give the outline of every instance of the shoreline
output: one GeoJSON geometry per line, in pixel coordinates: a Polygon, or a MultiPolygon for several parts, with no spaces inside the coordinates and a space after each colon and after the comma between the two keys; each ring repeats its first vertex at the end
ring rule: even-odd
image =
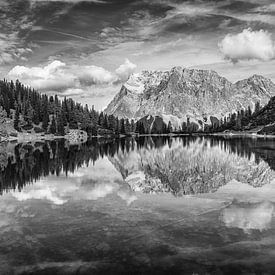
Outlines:
{"type": "MultiPolygon", "coordinates": [[[[213,136],[228,137],[232,137],[236,138],[237,137],[258,138],[275,139],[275,135],[263,135],[255,133],[243,132],[236,132],[232,133],[232,132],[225,133],[221,132],[222,133],[202,133],[178,134],[174,133],[166,134],[151,134],[121,135],[105,135],[89,136],[88,139],[98,138],[109,139],[117,139],[131,137],[168,137],[191,136],[213,136]]],[[[76,142],[71,140],[70,139],[69,135],[62,136],[58,136],[51,134],[45,134],[21,133],[16,137],[10,136],[0,141],[2,142],[6,141],[11,142],[19,142],[17,143],[29,142],[49,141],[59,139],[65,139],[74,143],[76,142]]],[[[83,143],[80,140],[79,143],[83,143]]]]}
{"type": "Polygon", "coordinates": [[[275,135],[264,135],[255,133],[243,132],[238,132],[234,133],[211,133],[207,135],[215,136],[219,136],[234,137],[241,137],[258,138],[262,138],[275,139],[275,135]]]}

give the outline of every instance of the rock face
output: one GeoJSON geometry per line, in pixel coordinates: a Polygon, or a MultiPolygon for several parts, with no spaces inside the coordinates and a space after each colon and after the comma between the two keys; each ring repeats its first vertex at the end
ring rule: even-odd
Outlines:
{"type": "Polygon", "coordinates": [[[186,69],[179,67],[175,67],[171,71],[161,72],[152,72],[144,71],[139,74],[133,74],[129,79],[122,87],[120,91],[106,108],[105,112],[123,118],[130,118],[139,119],[147,115],[157,116],[161,116],[165,122],[171,121],[174,126],[179,125],[189,117],[190,121],[196,122],[204,118],[204,122],[210,123],[210,115],[219,119],[228,113],[246,108],[250,105],[253,110],[254,104],[259,100],[262,106],[267,103],[271,97],[275,95],[275,84],[271,81],[261,76],[255,75],[247,79],[239,81],[234,84],[230,82],[225,78],[220,76],[214,71],[191,69],[186,69]]]}

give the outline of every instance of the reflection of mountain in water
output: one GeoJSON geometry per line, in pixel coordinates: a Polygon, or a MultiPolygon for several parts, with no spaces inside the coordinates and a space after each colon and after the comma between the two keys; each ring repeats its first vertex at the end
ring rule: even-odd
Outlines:
{"type": "Polygon", "coordinates": [[[256,159],[255,154],[248,151],[240,150],[239,155],[235,151],[235,147],[231,148],[225,140],[220,140],[200,138],[195,139],[185,138],[180,139],[174,139],[170,146],[164,146],[160,148],[149,148],[143,147],[129,153],[124,153],[120,152],[114,157],[109,159],[121,173],[127,183],[131,186],[133,190],[145,192],[171,192],[177,195],[193,194],[214,192],[220,187],[234,179],[243,183],[258,187],[271,182],[275,177],[275,172],[271,170],[268,164],[262,160],[256,159]]]}
{"type": "Polygon", "coordinates": [[[270,182],[275,176],[274,170],[275,166],[273,146],[274,142],[259,139],[235,138],[228,139],[217,137],[183,137],[179,138],[157,137],[139,137],[141,138],[117,139],[106,140],[94,139],[80,145],[70,145],[64,140],[41,142],[22,144],[0,143],[0,192],[12,189],[22,189],[25,184],[35,181],[41,177],[53,174],[58,175],[62,172],[75,172],[78,168],[95,161],[99,158],[107,156],[133,190],[140,190],[144,192],[171,192],[177,195],[213,192],[233,179],[258,187],[270,182]]]}

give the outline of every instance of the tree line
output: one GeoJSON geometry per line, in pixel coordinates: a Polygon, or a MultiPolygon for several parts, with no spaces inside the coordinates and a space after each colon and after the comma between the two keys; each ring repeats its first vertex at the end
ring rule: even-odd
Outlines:
{"type": "Polygon", "coordinates": [[[149,119],[145,117],[137,121],[117,117],[101,112],[95,110],[94,107],[89,108],[87,104],[84,106],[70,98],[65,97],[61,99],[56,95],[50,95],[42,94],[31,88],[23,85],[18,79],[16,82],[4,80],[0,82],[0,124],[2,125],[5,117],[12,119],[15,130],[19,131],[29,131],[33,130],[37,133],[42,132],[58,135],[64,135],[71,129],[78,129],[85,130],[90,136],[114,134],[115,135],[123,134],[128,135],[135,133],[142,134],[167,134],[172,132],[177,133],[186,133],[203,132],[207,133],[220,132],[227,130],[243,130],[253,124],[253,120],[262,109],[258,101],[255,105],[253,113],[250,107],[228,115],[220,119],[215,117],[205,118],[197,122],[192,122],[189,117],[178,129],[173,128],[171,122],[167,124],[159,117],[149,119]]]}
{"type": "Polygon", "coordinates": [[[89,108],[87,104],[84,106],[70,98],[66,98],[60,99],[57,95],[51,96],[44,94],[42,94],[29,87],[25,86],[18,80],[16,82],[4,80],[5,81],[0,81],[0,106],[2,107],[0,111],[0,117],[5,117],[13,119],[14,128],[19,132],[24,130],[29,131],[33,129],[36,132],[43,132],[60,135],[64,135],[69,129],[79,129],[87,131],[87,133],[91,135],[104,134],[128,134],[136,131],[136,125],[134,120],[124,119],[120,119],[112,115],[108,115],[103,112],[96,111],[94,107],[89,108]]]}

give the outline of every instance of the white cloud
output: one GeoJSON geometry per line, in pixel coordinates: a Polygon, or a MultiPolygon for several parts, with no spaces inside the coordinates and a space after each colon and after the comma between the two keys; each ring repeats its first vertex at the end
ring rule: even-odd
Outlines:
{"type": "Polygon", "coordinates": [[[116,69],[116,74],[119,76],[120,80],[125,81],[129,78],[129,76],[133,73],[137,66],[131,62],[127,59],[126,58],[125,62],[116,69]]]}
{"type": "Polygon", "coordinates": [[[26,85],[28,85],[40,91],[49,92],[57,92],[62,93],[62,95],[70,96],[83,95],[87,96],[87,92],[92,94],[93,87],[106,86],[114,84],[126,80],[133,71],[136,66],[127,59],[126,59],[125,63],[118,67],[115,73],[109,71],[101,67],[92,65],[67,65],[66,63],[56,60],[51,61],[48,65],[34,67],[16,66],[8,72],[8,78],[13,80],[18,79],[26,85]]]}
{"type": "Polygon", "coordinates": [[[68,89],[72,89],[79,94],[81,88],[85,87],[89,85],[105,84],[109,84],[117,81],[117,76],[101,67],[93,66],[80,66],[76,65],[70,66],[58,60],[55,60],[43,67],[37,67],[15,66],[8,74],[9,79],[18,79],[25,84],[37,89],[44,91],[54,91],[61,92],[68,89]]]}
{"type": "Polygon", "coordinates": [[[268,61],[274,59],[275,55],[275,46],[270,33],[266,31],[262,30],[257,31],[253,31],[250,29],[245,29],[240,33],[234,35],[230,34],[226,35],[223,40],[219,44],[220,50],[226,59],[228,59],[235,63],[241,60],[255,60],[268,61]]]}
{"type": "MultiPolygon", "coordinates": [[[[83,0],[32,0],[30,1],[34,3],[37,2],[59,2],[70,3],[74,3],[83,2],[83,0]]],[[[87,2],[97,3],[102,4],[106,3],[105,1],[101,0],[84,0],[87,2]]]]}
{"type": "Polygon", "coordinates": [[[74,97],[74,96],[85,95],[85,91],[86,92],[84,89],[78,88],[69,88],[67,89],[63,92],[62,93],[63,96],[74,97]]]}
{"type": "Polygon", "coordinates": [[[8,74],[9,79],[18,79],[24,83],[25,85],[29,85],[33,88],[41,90],[51,90],[58,91],[62,89],[68,88],[76,85],[77,79],[72,73],[66,69],[66,64],[57,60],[56,60],[43,67],[37,67],[15,66],[8,74]]]}
{"type": "Polygon", "coordinates": [[[117,80],[117,77],[112,73],[108,71],[101,67],[93,66],[86,66],[80,67],[82,66],[76,66],[75,71],[76,74],[81,82],[83,82],[87,84],[102,84],[111,83],[117,80]]]}

